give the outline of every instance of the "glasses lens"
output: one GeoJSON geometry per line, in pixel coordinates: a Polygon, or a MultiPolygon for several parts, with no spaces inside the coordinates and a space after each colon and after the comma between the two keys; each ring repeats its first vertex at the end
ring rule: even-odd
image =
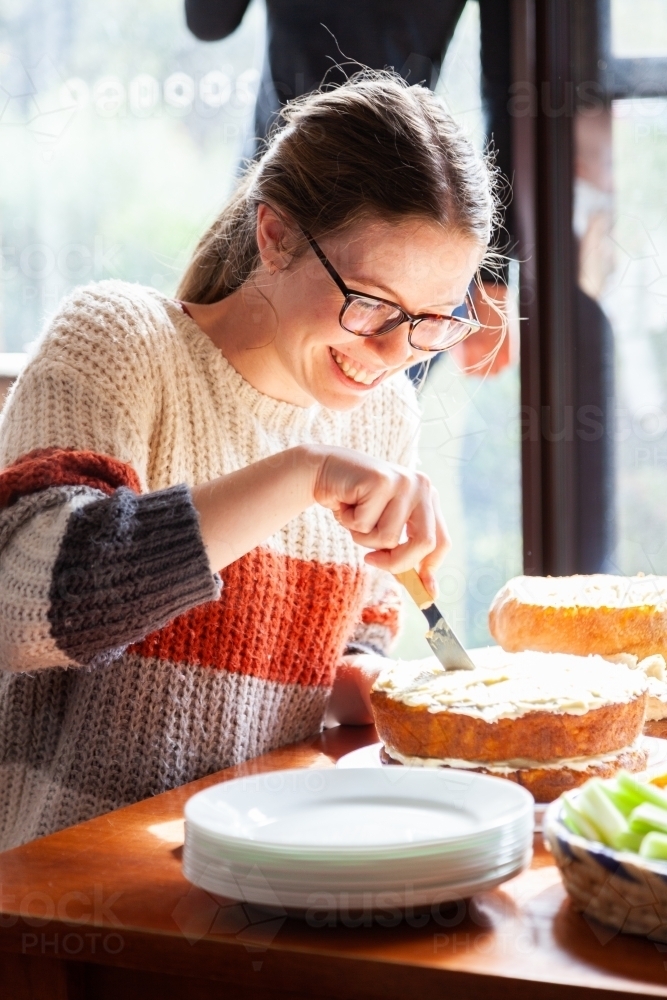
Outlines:
{"type": "Polygon", "coordinates": [[[403,313],[396,307],[371,298],[357,296],[348,298],[341,320],[341,324],[347,331],[360,336],[372,336],[388,332],[398,326],[403,319],[403,313]]]}
{"type": "Polygon", "coordinates": [[[413,346],[417,349],[428,351],[446,350],[465,339],[477,327],[463,319],[459,320],[453,317],[439,318],[421,320],[414,328],[411,339],[413,346]]]}

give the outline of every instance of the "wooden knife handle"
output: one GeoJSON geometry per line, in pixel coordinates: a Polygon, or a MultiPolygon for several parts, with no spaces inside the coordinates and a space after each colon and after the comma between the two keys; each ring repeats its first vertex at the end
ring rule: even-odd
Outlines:
{"type": "Polygon", "coordinates": [[[434,599],[426,589],[415,568],[402,573],[395,574],[396,578],[405,588],[421,610],[427,608],[433,604],[434,599]]]}

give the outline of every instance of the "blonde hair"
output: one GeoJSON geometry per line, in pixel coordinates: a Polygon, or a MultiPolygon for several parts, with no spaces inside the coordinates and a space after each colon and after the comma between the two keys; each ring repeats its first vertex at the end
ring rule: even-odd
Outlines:
{"type": "MultiPolygon", "coordinates": [[[[364,70],[334,89],[313,93],[289,103],[282,111],[261,158],[249,166],[230,201],[200,239],[178,289],[178,298],[195,303],[214,303],[241,286],[257,267],[256,217],[258,203],[265,202],[315,238],[341,232],[372,213],[391,221],[414,215],[439,223],[487,247],[499,219],[496,173],[491,157],[479,153],[432,92],[420,86],[409,86],[395,73],[364,70]]],[[[489,250],[484,264],[495,255],[489,250]]]]}

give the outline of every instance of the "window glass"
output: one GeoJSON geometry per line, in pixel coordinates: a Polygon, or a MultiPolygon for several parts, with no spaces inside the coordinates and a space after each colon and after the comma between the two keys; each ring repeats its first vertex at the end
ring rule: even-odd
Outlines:
{"type": "Polygon", "coordinates": [[[616,488],[617,531],[615,563],[622,573],[653,572],[667,575],[667,361],[667,99],[615,101],[612,117],[614,211],[607,256],[611,255],[612,269],[601,300],[614,328],[617,414],[615,424],[616,488]]]}
{"type": "Polygon", "coordinates": [[[611,0],[611,46],[613,56],[624,58],[663,57],[667,56],[667,3],[663,0],[611,0]]]}
{"type": "Polygon", "coordinates": [[[171,294],[193,244],[223,202],[229,190],[252,114],[264,49],[264,6],[254,0],[239,30],[229,39],[207,45],[197,41],[185,26],[182,0],[111,0],[73,5],[72,0],[17,0],[3,7],[0,49],[0,235],[3,256],[0,286],[0,352],[19,352],[35,338],[45,318],[69,289],[86,281],[114,277],[150,284],[171,294]]]}

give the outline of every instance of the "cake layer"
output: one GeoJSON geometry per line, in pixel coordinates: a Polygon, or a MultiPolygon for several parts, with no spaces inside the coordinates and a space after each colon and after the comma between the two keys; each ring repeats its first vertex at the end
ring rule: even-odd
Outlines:
{"type": "Polygon", "coordinates": [[[647,688],[646,672],[630,668],[625,662],[614,663],[597,656],[580,657],[567,654],[532,652],[510,653],[496,646],[469,651],[476,670],[445,670],[435,657],[414,661],[390,661],[374,684],[373,691],[383,693],[409,707],[426,709],[433,713],[448,711],[471,716],[489,723],[504,719],[517,719],[524,715],[538,711],[583,715],[593,709],[628,702],[644,694],[647,688]]]}
{"type": "MultiPolygon", "coordinates": [[[[621,770],[638,772],[647,768],[648,752],[637,743],[613,754],[598,755],[590,758],[579,758],[529,767],[485,766],[480,762],[465,761],[465,769],[505,778],[521,785],[532,793],[537,803],[550,803],[563,793],[579,786],[591,778],[610,778],[621,770]]],[[[382,754],[385,763],[412,766],[460,767],[463,762],[451,763],[447,760],[439,761],[405,756],[388,747],[382,754]]]]}
{"type": "Polygon", "coordinates": [[[538,769],[549,770],[557,770],[566,769],[576,771],[588,771],[591,767],[617,763],[618,755],[639,752],[647,758],[649,754],[644,750],[644,738],[640,736],[634,743],[619,750],[587,757],[563,758],[547,761],[538,761],[522,758],[504,761],[498,761],[493,764],[488,764],[482,761],[467,760],[455,758],[428,758],[406,755],[388,745],[383,749],[393,761],[397,761],[405,766],[429,768],[447,767],[465,770],[477,770],[482,767],[491,774],[498,776],[506,776],[511,773],[538,769]]]}
{"type": "Polygon", "coordinates": [[[646,720],[643,732],[645,735],[658,738],[667,739],[667,718],[663,718],[656,720],[646,720]]]}
{"type": "Polygon", "coordinates": [[[642,730],[648,693],[645,673],[595,657],[584,658],[554,654],[532,653],[510,654],[496,648],[473,651],[474,671],[445,671],[435,658],[409,663],[391,663],[379,676],[370,695],[378,734],[384,743],[405,755],[430,758],[452,758],[489,763],[520,759],[542,762],[615,752],[633,743],[642,730]]]}
{"type": "Polygon", "coordinates": [[[591,756],[620,749],[633,742],[643,728],[646,696],[642,695],[631,702],[594,709],[584,715],[571,715],[546,712],[533,712],[516,719],[501,719],[492,723],[454,712],[432,713],[422,707],[411,707],[395,701],[382,692],[371,692],[371,699],[377,732],[383,742],[411,756],[468,759],[491,764],[515,758],[526,758],[539,762],[570,757],[591,756]]]}
{"type": "Polygon", "coordinates": [[[531,650],[572,653],[577,655],[631,653],[642,658],[658,653],[667,656],[667,577],[659,576],[624,577],[603,574],[563,577],[517,577],[509,581],[496,595],[489,611],[489,628],[494,638],[508,651],[531,650]]]}

